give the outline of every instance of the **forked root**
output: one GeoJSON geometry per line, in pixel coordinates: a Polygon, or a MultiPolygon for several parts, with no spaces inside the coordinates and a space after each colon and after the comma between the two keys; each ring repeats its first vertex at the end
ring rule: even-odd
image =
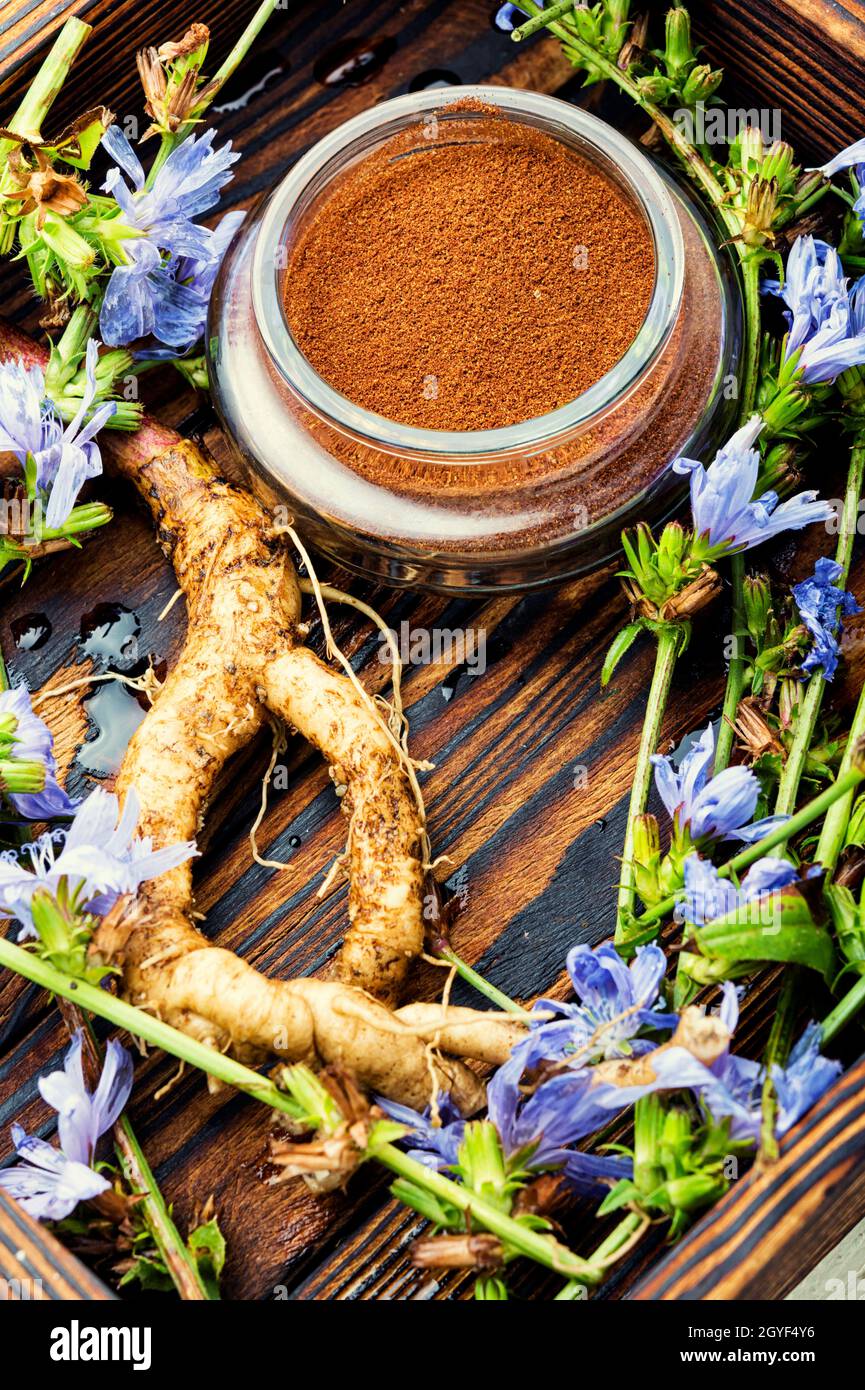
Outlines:
{"type": "Polygon", "coordinates": [[[451,1059],[430,1059],[423,1039],[397,1020],[387,1008],[360,991],[338,982],[306,978],[289,981],[269,980],[232,952],[210,945],[180,912],[137,902],[119,904],[100,926],[94,948],[102,960],[121,966],[125,994],[133,1004],[156,1011],[165,1022],[210,1045],[254,1064],[273,1056],[292,1062],[338,1065],[352,1072],[366,1088],[422,1110],[436,1087],[449,1091],[465,1114],[483,1105],[484,1086],[461,1062],[451,1059]]]}
{"type": "MultiPolygon", "coordinates": [[[[227,759],[251,740],[272,712],[314,744],[328,761],[348,816],[349,926],[335,981],[267,979],[230,952],[211,946],[192,923],[191,869],[188,862],[144,887],[137,902],[119,905],[98,931],[93,950],[104,962],[121,965],[123,991],[133,1002],[216,1047],[256,1060],[270,1056],[343,1065],[373,1090],[418,1107],[441,1085],[469,1112],[482,1102],[482,1088],[466,1067],[432,1057],[434,1047],[488,1061],[504,1060],[515,1025],[466,1010],[452,1011],[446,1028],[428,1014],[392,1015],[383,1005],[395,1004],[408,969],[422,950],[424,827],[404,761],[376,712],[346,677],[332,670],[299,643],[300,594],[287,546],[275,535],[267,512],[250,494],[225,482],[199,450],[154,421],[146,420],[137,434],[100,437],[116,471],[133,483],[150,509],[162,547],[170,556],[188,605],[188,632],[183,652],[130,743],[116,784],[121,795],[134,785],[141,803],[139,831],[161,846],[196,836],[218,773],[227,759]]],[[[0,358],[11,354],[32,362],[45,357],[33,343],[0,324],[0,358]]]]}

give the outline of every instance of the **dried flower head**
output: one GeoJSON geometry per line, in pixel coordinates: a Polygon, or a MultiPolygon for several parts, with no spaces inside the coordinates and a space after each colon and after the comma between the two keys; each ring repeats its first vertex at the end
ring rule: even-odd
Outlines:
{"type": "Polygon", "coordinates": [[[87,202],[87,195],[83,185],[75,175],[62,173],[55,169],[42,146],[19,146],[10,152],[8,159],[9,187],[0,197],[5,201],[22,204],[16,210],[17,215],[26,216],[35,213],[37,229],[41,230],[49,213],[65,218],[79,211],[87,202]]]}
{"type": "Polygon", "coordinates": [[[180,58],[189,57],[199,49],[205,49],[209,43],[210,33],[208,26],[202,23],[194,22],[186,31],[180,40],[167,42],[161,45],[157,51],[158,58],[165,63],[173,62],[180,58]]]}
{"type": "Polygon", "coordinates": [[[738,746],[743,752],[748,760],[752,762],[767,754],[783,756],[784,746],[768,723],[757,701],[750,696],[740,702],[734,726],[738,746]]]}
{"type": "Polygon", "coordinates": [[[186,123],[195,118],[195,113],[208,99],[215,89],[212,84],[199,88],[200,74],[209,41],[209,31],[205,25],[196,23],[189,28],[180,40],[166,43],[157,48],[147,47],[138,52],[136,59],[139,75],[145,95],[145,109],[152,122],[142,138],[146,140],[151,134],[175,133],[186,123]]]}

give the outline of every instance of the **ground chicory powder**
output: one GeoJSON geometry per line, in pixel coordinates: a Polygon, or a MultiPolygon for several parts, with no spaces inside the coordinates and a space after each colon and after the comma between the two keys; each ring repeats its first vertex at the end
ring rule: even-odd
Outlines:
{"type": "Polygon", "coordinates": [[[284,287],[285,314],[297,344],[320,376],[356,404],[407,425],[450,430],[494,429],[542,415],[574,400],[618,362],[635,338],[649,306],[655,271],[651,234],[638,208],[603,172],[554,138],[530,126],[503,118],[483,122],[483,135],[467,121],[459,140],[420,128],[409,142],[403,132],[342,174],[313,205],[290,252],[284,287]]]}

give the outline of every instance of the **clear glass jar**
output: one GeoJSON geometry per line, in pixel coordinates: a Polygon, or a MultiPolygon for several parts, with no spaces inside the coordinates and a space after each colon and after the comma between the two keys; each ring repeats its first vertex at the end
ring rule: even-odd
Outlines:
{"type": "Polygon", "coordinates": [[[359,573],[387,582],[446,590],[523,588],[569,577],[602,563],[617,552],[622,525],[668,514],[682,496],[682,482],[667,466],[680,453],[706,458],[731,426],[741,334],[741,305],[735,272],[694,203],[622,134],[578,107],[544,95],[500,87],[460,87],[445,103],[441,90],[427,90],[385,102],[341,125],[309,150],[247,218],[226,257],[210,304],[209,365],[216,407],[260,497],[270,506],[286,506],[316,549],[359,573]],[[466,111],[466,102],[496,107],[510,120],[530,123],[596,164],[623,191],[644,218],[654,244],[655,281],[645,321],[628,351],[609,372],[568,406],[504,429],[458,432],[409,427],[364,410],[329,386],[302,355],[289,330],[282,303],[282,282],[290,247],[326,187],[356,162],[401,131],[418,129],[418,152],[433,139],[479,139],[498,113],[466,111]]]}

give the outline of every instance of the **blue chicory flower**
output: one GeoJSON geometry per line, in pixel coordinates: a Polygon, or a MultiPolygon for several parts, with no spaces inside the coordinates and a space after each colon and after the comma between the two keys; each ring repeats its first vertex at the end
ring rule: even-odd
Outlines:
{"type": "MultiPolygon", "coordinates": [[[[720,1057],[700,1074],[701,1063],[697,1062],[691,1084],[703,1106],[715,1120],[730,1119],[730,1138],[739,1141],[758,1141],[762,1123],[762,1093],[766,1072],[761,1063],[731,1053],[728,1047],[720,1057]]],[[[776,1133],[779,1139],[799,1120],[836,1080],[842,1069],[840,1063],[823,1057],[820,1053],[822,1035],[819,1025],[810,1023],[792,1050],[786,1067],[772,1066],[771,1073],[778,1102],[776,1133]]],[[[732,1037],[738,1021],[738,1002],[735,986],[725,981],[720,1018],[732,1037]]]]}
{"type": "Polygon", "coordinates": [[[438,1170],[453,1168],[458,1160],[458,1152],[464,1133],[465,1123],[451,1096],[445,1092],[440,1092],[437,1099],[437,1114],[434,1123],[431,1107],[427,1106],[422,1113],[380,1096],[376,1096],[376,1104],[393,1120],[406,1126],[409,1132],[401,1142],[408,1150],[409,1156],[425,1166],[438,1170]]]}
{"type": "Polygon", "coordinates": [[[592,1069],[588,1067],[569,1069],[542,1082],[530,1096],[525,1097],[519,1083],[524,1071],[522,1056],[518,1047],[506,1062],[497,1069],[487,1088],[488,1117],[495,1124],[506,1158],[517,1159],[519,1166],[531,1172],[561,1169],[577,1191],[590,1192],[632,1174],[631,1161],[625,1157],[586,1154],[572,1146],[611,1119],[608,1107],[604,1102],[610,1087],[595,1087],[592,1069]]]}
{"type": "Polygon", "coordinates": [[[188,354],[204,335],[211,292],[225,252],[235,233],[245,216],[243,210],[226,213],[211,235],[208,243],[209,259],[172,258],[158,270],[154,307],[154,334],[161,343],[169,346],[138,350],[137,360],[171,360],[188,354]]]}
{"type": "Polygon", "coordinates": [[[134,836],[139,814],[139,802],[134,788],[129,789],[118,821],[118,796],[96,787],[79,807],[68,829],[47,832],[22,847],[20,856],[30,860],[27,868],[14,850],[0,853],[0,913],[23,924],[19,940],[36,937],[30,906],[34,893],[41,888],[55,894],[64,878],[83,911],[103,915],[120,896],[135,892],[141,883],[172,869],[198,852],[193,841],[153,850],[151,838],[134,836]]]}
{"type": "Polygon", "coordinates": [[[825,164],[819,170],[825,177],[830,178],[843,169],[852,168],[859,187],[859,194],[853,205],[853,209],[865,226],[865,138],[860,138],[847,147],[825,164]]]}
{"type": "Polygon", "coordinates": [[[674,460],[672,467],[679,474],[690,474],[691,503],[695,533],[719,554],[750,548],[788,529],[799,529],[810,523],[829,520],[834,514],[831,504],[816,500],[816,490],[803,491],[779,505],[777,494],[770,491],[753,501],[760,463],[759,452],[753,447],[764,422],[756,415],[735,433],[707,468],[697,461],[681,457],[674,460]]]}
{"type": "Polygon", "coordinates": [[[823,173],[825,177],[830,178],[843,169],[857,165],[865,162],[865,137],[861,137],[843,150],[822,166],[819,166],[819,171],[823,173]]]}
{"type": "Polygon", "coordinates": [[[238,223],[238,213],[214,232],[191,221],[214,206],[237,158],[229,143],[215,151],[212,146],[214,130],[183,141],[166,160],[149,190],[145,188],[145,173],[126,136],[114,125],[103,135],[103,144],[120,167],[110,171],[103,188],[114,196],[133,235],[121,242],[128,261],[112,271],[100,313],[100,329],[106,343],[113,346],[125,345],[150,334],[178,350],[186,348],[201,335],[206,307],[202,313],[202,297],[209,273],[204,268],[213,265],[207,297],[224,251],[238,223]],[[133,185],[131,191],[123,181],[121,168],[133,185]]]}
{"type": "Polygon", "coordinates": [[[850,291],[837,250],[825,242],[808,236],[797,238],[789,252],[783,284],[773,280],[765,282],[763,290],[784,300],[789,328],[785,346],[785,361],[797,353],[796,374],[805,384],[831,383],[847,368],[865,363],[865,325],[857,308],[859,286],[850,291]]]}
{"type": "Polygon", "coordinates": [[[31,820],[47,820],[73,814],[77,803],[69,798],[57,781],[57,767],[53,752],[53,738],[47,725],[33,711],[29,693],[25,685],[20,684],[16,687],[0,692],[0,741],[9,740],[11,757],[42,763],[45,769],[45,786],[39,793],[7,794],[9,800],[20,815],[31,820]]]}
{"type": "Polygon", "coordinates": [[[28,1136],[20,1125],[12,1125],[13,1146],[23,1163],[0,1172],[0,1185],[36,1219],[62,1220],[72,1212],[79,1201],[91,1199],[110,1188],[110,1181],[92,1168],[98,1139],[112,1127],[126,1105],[132,1087],[133,1069],[130,1056],[114,1039],[108,1042],[103,1069],[95,1092],[88,1092],[82,1067],[82,1034],[79,1029],[66,1056],[63,1069],[38,1080],[42,1098],[58,1112],[59,1149],[34,1136],[28,1136]]]}
{"type": "Polygon", "coordinates": [[[612,944],[607,941],[594,949],[578,944],[568,953],[566,966],[579,1003],[564,1003],[542,998],[534,1003],[531,1035],[514,1049],[514,1056],[526,1069],[541,1059],[566,1059],[571,1053],[580,1066],[604,1059],[632,1056],[654,1046],[650,1041],[636,1037],[643,1026],[658,1030],[676,1027],[677,1016],[659,1011],[659,991],[667,968],[663,951],[655,944],[638,948],[629,967],[612,944]]]}
{"type": "MultiPolygon", "coordinates": [[[[524,1098],[518,1084],[525,1069],[523,1055],[515,1052],[495,1073],[487,1089],[488,1117],[496,1128],[505,1157],[529,1173],[561,1168],[577,1191],[592,1192],[631,1174],[631,1160],[622,1157],[593,1155],[569,1147],[610,1119],[607,1107],[596,1103],[592,1094],[592,1077],[590,1069],[568,1071],[543,1083],[529,1099],[524,1098]]],[[[444,1094],[439,1096],[439,1123],[433,1125],[429,1106],[422,1114],[378,1096],[377,1103],[390,1117],[408,1128],[410,1133],[401,1141],[415,1160],[437,1170],[456,1169],[466,1124],[450,1101],[444,1094]]]]}
{"type": "Polygon", "coordinates": [[[0,364],[0,451],[12,453],[24,470],[29,456],[35,464],[35,480],[39,495],[45,500],[44,525],[50,528],[59,528],[67,520],[85,481],[102,473],[101,456],[94,437],[117,410],[116,402],[108,402],[92,410],[97,388],[95,373],[98,357],[98,341],[90,339],[86,351],[86,383],[80,406],[72,422],[66,426],[46,395],[44,375],[38,364],[27,368],[20,360],[10,360],[0,364]]]}
{"type": "Polygon", "coordinates": [[[494,17],[495,26],[503,32],[510,33],[528,18],[527,12],[521,9],[519,5],[511,3],[504,3],[498,9],[494,17]]]}
{"type": "Polygon", "coordinates": [[[813,640],[813,645],[802,664],[802,671],[811,672],[821,667],[824,680],[832,680],[836,671],[840,650],[838,642],[842,618],[862,611],[854,596],[850,592],[838,588],[836,582],[843,572],[840,564],[826,557],[822,557],[817,560],[813,576],[792,587],[792,594],[801,618],[813,640]]]}
{"type": "MultiPolygon", "coordinates": [[[[676,914],[686,922],[697,926],[713,921],[763,897],[773,894],[799,881],[799,871],[788,860],[767,856],[760,859],[746,872],[738,888],[730,880],[720,878],[717,868],[694,852],[686,858],[684,864],[684,893],[676,914]]],[[[819,866],[813,866],[809,873],[820,872],[819,866]]]]}
{"type": "Polygon", "coordinates": [[[656,754],[650,758],[655,768],[655,785],[678,834],[688,833],[694,842],[718,839],[735,839],[747,842],[758,840],[789,817],[775,816],[751,822],[760,794],[759,781],[752,771],[741,766],[726,768],[715,777],[709,778],[709,770],[714,760],[715,744],[714,730],[711,723],[685,754],[677,772],[668,756],[656,754]]]}

